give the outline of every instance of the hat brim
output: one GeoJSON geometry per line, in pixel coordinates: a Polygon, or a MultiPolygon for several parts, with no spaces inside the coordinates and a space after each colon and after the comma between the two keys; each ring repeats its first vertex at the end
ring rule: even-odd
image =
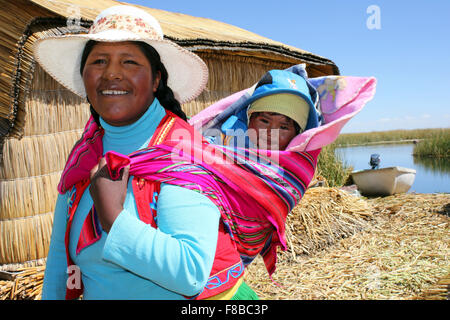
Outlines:
{"type": "Polygon", "coordinates": [[[206,86],[208,78],[208,68],[201,58],[195,54],[168,40],[151,40],[139,37],[130,32],[119,30],[114,30],[113,32],[107,31],[96,34],[86,34],[59,36],[43,38],[36,41],[34,45],[34,53],[36,61],[57,81],[74,93],[83,98],[86,98],[86,92],[80,72],[80,66],[82,53],[86,44],[89,40],[93,40],[101,42],[111,42],[140,41],[148,44],[155,48],[160,55],[162,61],[169,75],[168,81],[168,85],[173,91],[175,96],[180,103],[186,103],[196,98],[203,91],[206,86]]]}

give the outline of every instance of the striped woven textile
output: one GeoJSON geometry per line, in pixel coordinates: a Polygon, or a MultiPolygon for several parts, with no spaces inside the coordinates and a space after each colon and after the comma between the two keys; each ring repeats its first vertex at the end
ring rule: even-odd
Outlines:
{"type": "MultiPolygon", "coordinates": [[[[305,152],[298,152],[237,149],[210,144],[203,139],[183,139],[181,140],[167,140],[162,144],[138,151],[127,156],[111,152],[106,153],[105,158],[112,177],[117,176],[123,166],[130,165],[130,175],[158,182],[181,186],[204,194],[219,208],[223,222],[233,239],[245,265],[249,264],[258,254],[262,255],[269,274],[274,273],[276,261],[276,249],[279,245],[282,250],[286,250],[285,229],[285,222],[288,214],[300,200],[313,177],[320,150],[305,152]]],[[[191,132],[191,137],[196,136],[191,126],[178,119],[177,130],[183,129],[191,132]]]]}
{"type": "MultiPolygon", "coordinates": [[[[285,231],[285,223],[287,215],[301,199],[314,174],[318,155],[321,151],[299,152],[236,149],[210,144],[189,124],[169,113],[172,121],[163,120],[164,123],[170,123],[170,130],[163,126],[158,131],[167,133],[161,143],[125,156],[114,152],[106,152],[105,157],[111,177],[115,178],[124,166],[130,165],[130,176],[137,177],[190,189],[204,194],[219,208],[223,222],[230,234],[246,266],[259,254],[263,256],[269,275],[275,271],[276,257],[276,247],[286,250],[285,231]]],[[[58,187],[60,193],[64,193],[76,183],[89,177],[89,171],[97,162],[102,153],[102,129],[97,128],[94,121],[90,119],[82,138],[76,145],[70,156],[58,187]]]]}

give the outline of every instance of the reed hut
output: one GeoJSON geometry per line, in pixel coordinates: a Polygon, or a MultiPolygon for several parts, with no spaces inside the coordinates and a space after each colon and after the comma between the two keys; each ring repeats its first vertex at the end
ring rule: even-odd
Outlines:
{"type": "MultiPolygon", "coordinates": [[[[55,81],[35,63],[32,54],[32,46],[37,39],[51,35],[85,32],[100,11],[121,2],[109,0],[0,0],[0,186],[0,270],[13,271],[20,267],[42,265],[47,255],[57,191],[56,187],[67,157],[73,145],[78,139],[89,116],[89,109],[87,103],[70,92],[55,81]]],[[[231,25],[205,18],[141,7],[158,19],[167,38],[196,53],[207,63],[210,73],[207,89],[194,101],[182,106],[188,115],[193,115],[225,96],[252,85],[267,71],[274,68],[285,68],[298,63],[305,63],[310,77],[339,74],[339,70],[332,61],[300,49],[283,44],[231,25]]]]}

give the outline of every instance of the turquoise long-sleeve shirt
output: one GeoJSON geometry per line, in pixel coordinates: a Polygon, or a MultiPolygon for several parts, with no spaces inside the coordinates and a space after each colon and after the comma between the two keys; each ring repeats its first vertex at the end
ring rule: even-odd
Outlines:
{"type": "MultiPolygon", "coordinates": [[[[84,249],[77,255],[75,251],[82,226],[93,202],[88,190],[83,194],[73,221],[69,244],[69,251],[73,261],[80,268],[84,287],[83,299],[185,299],[184,296],[192,296],[200,292],[206,283],[212,267],[217,242],[220,214],[218,208],[204,195],[181,187],[163,184],[157,201],[158,225],[157,230],[139,220],[137,209],[132,190],[130,177],[123,211],[118,216],[108,234],[103,231],[100,240],[84,249]]],[[[44,280],[42,299],[64,299],[68,274],[64,240],[68,205],[68,193],[58,197],[54,214],[53,228],[44,280]]],[[[103,142],[104,152],[112,150],[126,155],[147,146],[157,126],[165,115],[165,111],[156,98],[144,115],[136,123],[122,127],[112,127],[100,119],[101,124],[105,131],[103,142]]]]}

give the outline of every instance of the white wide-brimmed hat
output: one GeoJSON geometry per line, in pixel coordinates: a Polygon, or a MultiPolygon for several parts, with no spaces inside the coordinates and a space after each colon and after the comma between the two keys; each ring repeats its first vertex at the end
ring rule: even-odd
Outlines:
{"type": "Polygon", "coordinates": [[[155,48],[159,54],[169,76],[168,83],[178,101],[184,103],[195,99],[203,90],[206,86],[208,77],[208,68],[201,58],[171,41],[164,39],[162,30],[157,20],[147,12],[133,6],[119,5],[104,10],[97,16],[87,34],[82,34],[48,37],[37,40],[34,46],[34,52],[35,58],[44,69],[54,78],[64,86],[76,94],[84,98],[87,96],[80,72],[80,66],[82,53],[86,44],[90,40],[105,42],[140,41],[148,44],[155,48]]]}

